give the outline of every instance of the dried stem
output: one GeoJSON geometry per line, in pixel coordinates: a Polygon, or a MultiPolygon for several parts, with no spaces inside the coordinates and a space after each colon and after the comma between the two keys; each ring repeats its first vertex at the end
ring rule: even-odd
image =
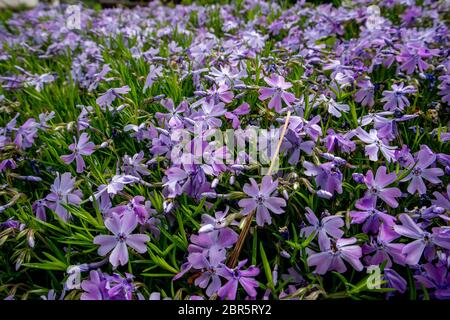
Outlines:
{"type": "MultiPolygon", "coordinates": [[[[234,268],[237,264],[239,256],[246,238],[250,229],[251,224],[255,211],[251,211],[245,219],[243,223],[244,223],[242,230],[240,234],[237,242],[231,255],[228,264],[229,268],[234,268]]],[[[268,170],[267,175],[271,175],[276,161],[279,155],[279,151],[290,120],[291,113],[292,112],[288,111],[284,125],[278,142],[277,147],[268,170]]]]}

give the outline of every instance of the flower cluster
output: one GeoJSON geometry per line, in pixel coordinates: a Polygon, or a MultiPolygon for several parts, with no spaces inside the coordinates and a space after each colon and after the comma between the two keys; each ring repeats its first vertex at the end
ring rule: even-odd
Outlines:
{"type": "Polygon", "coordinates": [[[351,1],[339,6],[306,2],[245,0],[235,4],[165,5],[155,0],[143,7],[97,10],[80,6],[78,25],[67,24],[67,5],[41,5],[33,9],[0,15],[0,236],[2,281],[0,297],[8,299],[30,297],[101,300],[160,299],[318,299],[326,298],[381,299],[412,297],[419,299],[450,299],[450,184],[449,125],[450,79],[448,11],[445,1],[416,1],[393,0],[377,1],[376,16],[366,0],[351,1]]]}

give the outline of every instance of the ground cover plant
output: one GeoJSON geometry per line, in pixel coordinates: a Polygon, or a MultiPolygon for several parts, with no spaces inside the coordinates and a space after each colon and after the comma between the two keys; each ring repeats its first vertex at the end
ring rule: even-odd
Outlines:
{"type": "Polygon", "coordinates": [[[355,1],[336,4],[273,2],[247,0],[226,4],[165,5],[155,1],[144,7],[103,9],[84,6],[41,6],[27,11],[0,12],[0,299],[338,299],[450,299],[450,188],[449,121],[450,81],[448,9],[444,1],[421,0],[355,1]]]}

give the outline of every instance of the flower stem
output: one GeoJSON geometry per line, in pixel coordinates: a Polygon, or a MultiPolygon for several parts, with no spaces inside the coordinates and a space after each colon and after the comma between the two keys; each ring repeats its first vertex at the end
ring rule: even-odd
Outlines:
{"type": "MultiPolygon", "coordinates": [[[[243,227],[233,251],[230,257],[228,264],[229,268],[234,268],[237,264],[238,259],[243,246],[245,240],[250,229],[251,224],[255,211],[251,211],[245,219],[243,227]]],[[[267,175],[271,175],[274,167],[275,162],[278,157],[280,148],[290,120],[291,113],[292,112],[288,111],[284,125],[278,142],[276,150],[272,159],[271,164],[268,170],[267,175]]]]}

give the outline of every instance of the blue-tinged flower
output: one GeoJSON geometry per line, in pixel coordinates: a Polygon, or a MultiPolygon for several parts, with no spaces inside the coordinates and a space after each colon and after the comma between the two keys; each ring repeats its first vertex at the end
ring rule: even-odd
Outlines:
{"type": "Polygon", "coordinates": [[[54,211],[62,220],[67,222],[70,218],[70,214],[64,206],[66,204],[79,205],[82,200],[82,193],[79,189],[75,189],[75,183],[76,179],[72,177],[70,172],[67,172],[61,175],[58,172],[56,178],[50,189],[51,193],[47,195],[45,199],[48,207],[54,211]]]}
{"type": "Polygon", "coordinates": [[[229,281],[218,290],[218,296],[224,299],[231,300],[235,300],[237,292],[238,286],[240,284],[251,298],[255,298],[257,293],[255,289],[259,287],[259,283],[253,278],[259,274],[260,270],[256,266],[251,266],[246,270],[242,270],[243,266],[247,263],[247,259],[239,262],[236,268],[232,269],[224,265],[223,267],[218,270],[218,274],[229,281]]]}
{"type": "Polygon", "coordinates": [[[360,271],[364,268],[360,260],[362,253],[361,247],[355,244],[358,240],[355,238],[350,238],[346,239],[342,238],[335,241],[334,240],[326,244],[326,246],[320,248],[321,252],[310,254],[307,260],[308,266],[316,266],[315,273],[322,275],[330,271],[336,271],[340,273],[346,272],[347,268],[344,263],[344,261],[348,262],[355,270],[360,271]]]}
{"type": "Polygon", "coordinates": [[[74,153],[67,155],[61,156],[61,159],[65,162],[63,163],[69,164],[76,160],[76,173],[82,173],[85,168],[85,163],[82,156],[88,156],[92,154],[95,150],[95,144],[89,141],[89,136],[87,133],[83,132],[80,137],[77,143],[77,139],[74,136],[74,144],[69,145],[69,149],[74,153]]]}
{"type": "Polygon", "coordinates": [[[282,198],[274,196],[273,194],[276,190],[278,186],[278,180],[273,181],[271,176],[264,176],[260,188],[254,179],[250,177],[250,184],[244,184],[243,191],[252,198],[241,199],[238,204],[242,209],[241,214],[245,216],[255,209],[256,211],[256,221],[259,226],[262,226],[266,223],[270,225],[272,221],[269,211],[279,215],[285,211],[281,207],[286,206],[286,201],[282,198]]]}
{"type": "Polygon", "coordinates": [[[380,198],[387,204],[391,207],[395,208],[399,206],[396,198],[401,196],[401,190],[395,187],[386,188],[386,186],[390,185],[396,180],[397,176],[394,172],[388,174],[386,171],[386,167],[382,166],[377,169],[375,178],[374,178],[372,170],[369,170],[366,174],[364,181],[368,189],[363,198],[359,199],[356,204],[356,208],[363,210],[371,210],[375,208],[377,203],[377,199],[380,198]]]}
{"type": "Polygon", "coordinates": [[[341,229],[345,224],[342,217],[334,215],[327,216],[319,220],[311,209],[307,207],[306,210],[305,217],[312,226],[307,226],[301,229],[300,235],[308,239],[314,233],[314,238],[318,235],[318,240],[320,247],[328,247],[330,244],[330,238],[334,239],[338,239],[342,237],[345,233],[341,229]]]}
{"type": "Polygon", "coordinates": [[[110,218],[105,219],[105,225],[107,229],[111,231],[114,235],[99,235],[95,237],[93,243],[101,246],[97,249],[100,256],[104,256],[112,250],[109,260],[114,267],[121,265],[125,265],[128,261],[128,250],[127,246],[129,246],[140,253],[145,253],[147,250],[146,243],[151,240],[146,234],[132,234],[138,223],[136,215],[129,213],[120,218],[118,214],[112,213],[110,218]]]}
{"type": "Polygon", "coordinates": [[[430,261],[436,256],[436,246],[447,249],[450,249],[450,233],[445,231],[447,230],[442,227],[436,227],[432,229],[432,233],[426,231],[419,227],[408,214],[403,214],[398,218],[403,225],[395,225],[394,230],[399,234],[408,238],[414,239],[414,241],[408,244],[402,249],[402,253],[406,256],[405,263],[412,265],[417,265],[419,262],[423,254],[428,261],[430,261]]]}

